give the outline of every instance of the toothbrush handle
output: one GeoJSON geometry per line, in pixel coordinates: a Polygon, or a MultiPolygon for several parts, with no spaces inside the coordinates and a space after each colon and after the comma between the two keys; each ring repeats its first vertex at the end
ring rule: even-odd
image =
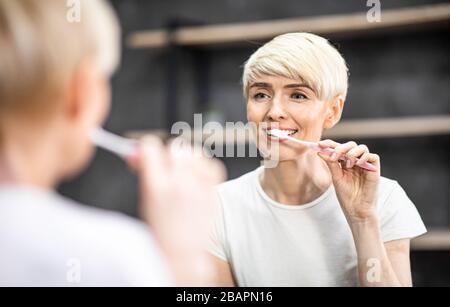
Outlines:
{"type": "MultiPolygon", "coordinates": [[[[329,156],[331,156],[336,151],[334,149],[329,147],[325,148],[320,147],[317,143],[310,142],[298,140],[298,139],[288,136],[289,137],[284,137],[294,142],[304,145],[317,152],[321,152],[329,156]]],[[[374,165],[367,162],[365,162],[361,165],[356,165],[359,166],[359,167],[369,171],[375,172],[378,170],[377,169],[374,165]]],[[[342,157],[338,160],[342,161],[346,161],[346,157],[342,157]]]]}
{"type": "MultiPolygon", "coordinates": [[[[365,162],[361,165],[356,165],[366,170],[376,172],[377,170],[377,169],[374,165],[367,162],[365,162]]],[[[334,152],[335,154],[335,150],[331,148],[320,148],[318,145],[316,149],[317,150],[320,152],[324,153],[329,156],[331,156],[334,152]]],[[[344,157],[342,157],[338,160],[344,161],[348,160],[344,157]]]]}

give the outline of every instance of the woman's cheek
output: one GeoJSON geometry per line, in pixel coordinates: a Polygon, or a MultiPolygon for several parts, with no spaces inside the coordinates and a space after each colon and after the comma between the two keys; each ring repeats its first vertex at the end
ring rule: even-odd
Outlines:
{"type": "Polygon", "coordinates": [[[265,112],[264,111],[262,108],[259,108],[254,105],[250,102],[248,102],[247,107],[247,118],[249,122],[258,123],[264,121],[265,112]]]}
{"type": "Polygon", "coordinates": [[[302,132],[302,136],[305,140],[316,141],[320,139],[322,133],[323,127],[323,116],[319,109],[313,108],[309,109],[298,110],[293,114],[298,114],[295,119],[299,126],[302,132]]]}

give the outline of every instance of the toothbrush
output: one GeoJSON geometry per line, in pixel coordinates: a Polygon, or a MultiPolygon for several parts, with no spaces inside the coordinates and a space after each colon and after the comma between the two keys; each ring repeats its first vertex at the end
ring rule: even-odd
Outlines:
{"type": "MultiPolygon", "coordinates": [[[[324,153],[330,156],[334,153],[335,153],[335,150],[331,148],[323,148],[318,145],[318,143],[310,142],[297,139],[292,137],[288,135],[283,131],[278,129],[273,129],[270,134],[281,139],[286,139],[291,141],[305,146],[313,150],[313,151],[320,152],[324,153]]],[[[356,165],[366,170],[371,171],[377,171],[376,167],[373,165],[367,162],[366,162],[361,165],[356,165]]],[[[338,160],[342,160],[345,161],[345,158],[341,158],[338,160]]]]}
{"type": "Polygon", "coordinates": [[[90,136],[93,143],[99,147],[104,149],[117,155],[121,158],[125,160],[135,156],[137,152],[137,147],[138,145],[136,141],[119,136],[112,133],[108,132],[101,128],[96,128],[98,129],[93,130],[90,136]]]}

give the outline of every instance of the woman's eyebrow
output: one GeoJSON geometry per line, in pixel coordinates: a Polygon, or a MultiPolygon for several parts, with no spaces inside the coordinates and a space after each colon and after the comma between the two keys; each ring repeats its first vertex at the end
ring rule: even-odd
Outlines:
{"type": "Polygon", "coordinates": [[[272,85],[270,83],[262,82],[255,82],[250,85],[250,88],[257,87],[268,88],[272,88],[272,85]]]}
{"type": "Polygon", "coordinates": [[[306,84],[300,83],[296,84],[289,84],[283,87],[286,88],[299,88],[303,87],[308,89],[314,92],[312,88],[306,84]]]}
{"type": "MultiPolygon", "coordinates": [[[[289,84],[284,86],[284,88],[306,88],[314,92],[314,91],[309,85],[302,83],[295,83],[293,84],[289,84]]],[[[265,82],[255,82],[251,84],[249,88],[259,87],[260,88],[272,88],[272,84],[265,82]]]]}

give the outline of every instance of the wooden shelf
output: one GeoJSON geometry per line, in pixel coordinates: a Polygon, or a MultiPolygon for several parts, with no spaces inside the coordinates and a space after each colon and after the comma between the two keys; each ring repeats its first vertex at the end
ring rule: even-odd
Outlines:
{"type": "Polygon", "coordinates": [[[435,135],[450,134],[450,116],[447,115],[443,116],[406,117],[392,118],[388,118],[360,120],[352,120],[344,121],[328,131],[324,132],[324,137],[329,138],[374,138],[422,136],[435,135]]]}
{"type": "MultiPolygon", "coordinates": [[[[328,130],[324,133],[324,138],[341,139],[382,138],[440,135],[446,135],[450,134],[450,114],[443,116],[403,117],[397,118],[365,119],[366,120],[347,120],[342,122],[332,129],[328,130]]],[[[217,144],[235,145],[236,144],[246,144],[251,141],[249,135],[244,128],[234,130],[223,130],[211,135],[200,135],[203,131],[195,131],[192,133],[197,134],[197,139],[202,140],[208,139],[209,141],[213,140],[217,144]]],[[[167,136],[167,133],[161,130],[155,130],[151,131],[134,131],[127,133],[128,137],[139,138],[148,134],[163,136],[167,136]]]]}
{"type": "Polygon", "coordinates": [[[430,229],[426,234],[420,237],[416,238],[411,241],[411,250],[416,251],[434,251],[445,250],[450,251],[450,229],[430,229]]]}
{"type": "Polygon", "coordinates": [[[265,41],[283,33],[304,31],[324,35],[330,35],[334,34],[345,35],[375,31],[389,31],[397,29],[425,27],[432,25],[447,25],[450,18],[450,3],[386,10],[382,10],[381,22],[368,22],[366,16],[367,12],[336,15],[331,15],[295,18],[256,22],[199,26],[182,27],[172,33],[172,39],[169,39],[169,32],[164,29],[133,32],[127,39],[127,44],[132,48],[159,48],[168,46],[170,42],[180,45],[189,46],[200,46],[226,44],[253,41],[265,41]]]}

